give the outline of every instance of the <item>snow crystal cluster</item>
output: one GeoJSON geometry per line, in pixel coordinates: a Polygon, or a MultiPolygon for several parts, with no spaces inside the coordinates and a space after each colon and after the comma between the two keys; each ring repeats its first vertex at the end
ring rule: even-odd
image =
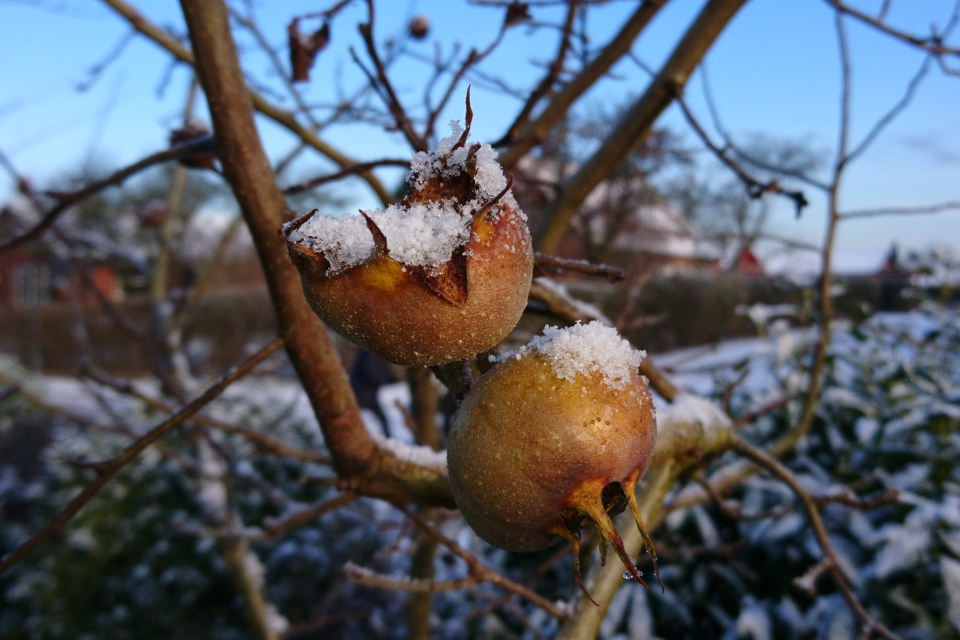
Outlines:
{"type": "Polygon", "coordinates": [[[697,425],[701,427],[708,438],[712,436],[715,430],[722,430],[728,428],[730,424],[730,420],[720,407],[709,400],[687,393],[681,393],[665,408],[658,410],[657,417],[658,431],[664,432],[674,428],[678,425],[697,425]]]}
{"type": "Polygon", "coordinates": [[[377,442],[378,446],[390,452],[399,459],[410,464],[434,469],[443,473],[447,472],[447,454],[445,450],[436,451],[426,446],[409,444],[399,440],[385,437],[375,432],[370,432],[371,437],[377,442]]]}
{"type": "MultiPolygon", "coordinates": [[[[454,147],[462,135],[462,127],[455,121],[451,123],[453,134],[441,141],[437,150],[431,153],[419,152],[414,155],[407,181],[416,189],[423,189],[432,181],[453,177],[467,170],[467,163],[474,147],[476,197],[467,202],[459,202],[454,198],[433,202],[391,205],[384,210],[364,212],[385,235],[389,257],[405,265],[415,267],[436,268],[448,261],[457,249],[466,245],[470,239],[473,215],[498,196],[508,184],[496,159],[497,153],[490,145],[454,147]]],[[[375,248],[374,240],[362,216],[345,215],[336,217],[315,215],[288,236],[290,240],[324,254],[330,264],[329,275],[360,264],[371,256],[375,248]]],[[[512,193],[506,193],[498,204],[496,210],[508,207],[520,212],[512,193]]]]}
{"type": "Polygon", "coordinates": [[[537,336],[517,352],[503,354],[498,360],[502,361],[512,357],[518,359],[531,352],[535,352],[550,362],[558,378],[573,381],[578,374],[587,375],[593,372],[601,372],[605,384],[614,389],[623,389],[629,380],[631,373],[636,370],[646,353],[635,349],[613,329],[597,320],[585,325],[579,324],[563,329],[553,326],[544,327],[543,336],[537,336]]]}

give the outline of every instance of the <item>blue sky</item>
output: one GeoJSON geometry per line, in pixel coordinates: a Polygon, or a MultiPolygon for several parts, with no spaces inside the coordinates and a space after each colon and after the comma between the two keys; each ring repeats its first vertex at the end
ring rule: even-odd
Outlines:
{"type": "MultiPolygon", "coordinates": [[[[121,55],[86,92],[77,90],[95,63],[106,57],[130,29],[104,5],[88,0],[0,1],[0,148],[39,186],[93,159],[102,166],[118,167],[164,147],[169,129],[178,122],[190,74],[182,65],[171,68],[168,56],[143,37],[132,37],[121,55]]],[[[803,141],[830,155],[835,145],[839,108],[839,75],[832,13],[823,0],[751,0],[722,36],[706,60],[709,80],[724,126],[740,141],[758,133],[803,141]]],[[[848,173],[842,189],[842,204],[851,209],[924,205],[960,198],[960,79],[932,71],[907,111],[848,173]]],[[[849,26],[854,66],[853,139],[858,140],[877,117],[894,103],[923,59],[917,52],[851,22],[849,26]]],[[[410,45],[419,55],[432,56],[434,41],[483,47],[499,29],[500,11],[443,0],[378,2],[377,35],[380,40],[400,31],[411,15],[423,14],[431,18],[431,41],[410,45]]],[[[960,211],[932,216],[870,219],[843,224],[838,240],[841,251],[884,251],[894,240],[906,249],[946,243],[960,252],[960,211]]],[[[360,44],[354,27],[363,15],[360,6],[346,11],[333,25],[333,43],[319,58],[305,95],[309,102],[330,102],[333,86],[355,87],[361,81],[345,47],[360,44]]],[[[519,87],[530,86],[540,74],[536,63],[548,60],[556,48],[554,31],[544,30],[531,38],[524,27],[512,30],[485,68],[519,87]]],[[[634,46],[633,52],[650,66],[661,63],[703,2],[695,0],[672,0],[634,46]]],[[[323,137],[358,159],[405,157],[410,151],[399,137],[357,125],[326,130],[323,137]]],[[[579,103],[582,109],[608,108],[642,91],[648,78],[633,62],[625,61],[579,103]]],[[[474,87],[475,137],[485,141],[499,136],[516,111],[518,101],[474,87]]],[[[253,2],[261,28],[277,46],[283,43],[289,17],[322,9],[331,3],[291,1],[253,2]]],[[[921,4],[903,0],[894,3],[889,20],[905,29],[924,34],[932,22],[944,23],[953,0],[926,0],[921,4]]],[[[799,222],[786,205],[776,210],[773,232],[815,242],[821,238],[824,218],[823,198],[809,190],[812,204],[799,222]]],[[[589,26],[593,44],[605,43],[634,5],[621,0],[598,11],[589,26]]],[[[429,69],[419,62],[405,60],[390,71],[404,98],[415,101],[429,69]]],[[[135,4],[148,19],[182,33],[184,27],[176,2],[141,1],[135,4]]],[[[295,143],[283,130],[261,121],[263,140],[272,158],[281,158],[295,143]]],[[[245,69],[278,88],[266,58],[244,37],[245,69]]],[[[375,203],[360,181],[350,181],[338,189],[358,207],[375,203]]],[[[696,76],[687,89],[688,102],[705,123],[710,122],[696,76]]],[[[314,156],[300,161],[293,175],[312,175],[329,166],[314,156]]],[[[674,108],[660,122],[683,132],[687,129],[674,108]]],[[[462,99],[454,99],[441,121],[462,117],[462,99]]],[[[6,175],[0,176],[0,201],[9,197],[13,186],[6,175]]],[[[556,21],[555,14],[535,8],[534,16],[556,21]]],[[[857,5],[874,11],[881,3],[863,1],[857,5]]],[[[398,179],[398,173],[383,173],[388,182],[398,179]]],[[[196,113],[206,120],[203,104],[196,113]]]]}

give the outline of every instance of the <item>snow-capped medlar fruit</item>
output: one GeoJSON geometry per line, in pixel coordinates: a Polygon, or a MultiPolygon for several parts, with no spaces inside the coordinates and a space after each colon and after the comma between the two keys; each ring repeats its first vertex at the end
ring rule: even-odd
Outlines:
{"type": "Polygon", "coordinates": [[[518,353],[501,356],[499,364],[482,376],[465,398],[455,415],[448,443],[448,466],[453,496],[464,517],[479,536],[490,544],[511,551],[536,551],[566,538],[574,544],[575,579],[586,594],[578,564],[580,530],[593,522],[601,535],[601,556],[610,542],[634,579],[644,584],[609,516],[630,507],[653,560],[653,545],[644,531],[634,488],[652,460],[656,435],[655,415],[646,380],[636,372],[644,353],[635,350],[612,329],[596,322],[561,330],[551,326],[518,353]]]}
{"type": "Polygon", "coordinates": [[[529,229],[510,189],[511,185],[495,160],[496,152],[488,145],[466,143],[472,118],[468,96],[466,131],[453,122],[454,134],[441,142],[436,152],[415,154],[408,179],[410,191],[400,204],[358,216],[330,217],[310,214],[285,225],[283,230],[292,262],[300,272],[304,293],[314,311],[326,324],[357,345],[387,361],[408,366],[431,366],[467,359],[499,344],[517,323],[525,306],[532,276],[533,257],[529,229]]]}

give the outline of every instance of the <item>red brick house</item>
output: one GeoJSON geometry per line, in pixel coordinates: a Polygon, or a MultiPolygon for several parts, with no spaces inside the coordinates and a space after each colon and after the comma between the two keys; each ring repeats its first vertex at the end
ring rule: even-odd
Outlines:
{"type": "MultiPolygon", "coordinates": [[[[98,296],[91,290],[91,286],[110,301],[117,301],[123,298],[123,287],[117,271],[108,262],[85,260],[81,266],[85,275],[77,271],[77,265],[45,252],[40,243],[27,243],[0,252],[0,308],[19,308],[32,307],[62,300],[69,300],[73,295],[76,302],[83,305],[96,304],[98,296]]],[[[25,227],[24,219],[30,220],[22,205],[11,205],[0,210],[0,239],[10,238],[25,227]]]]}

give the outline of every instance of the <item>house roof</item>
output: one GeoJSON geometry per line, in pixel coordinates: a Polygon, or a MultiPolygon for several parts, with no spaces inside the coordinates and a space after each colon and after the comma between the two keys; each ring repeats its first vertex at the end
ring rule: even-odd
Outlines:
{"type": "MultiPolygon", "coordinates": [[[[812,249],[796,248],[780,249],[771,252],[762,259],[768,275],[806,280],[818,277],[822,269],[822,257],[820,252],[812,249]]],[[[879,251],[838,251],[833,254],[832,270],[835,275],[849,277],[871,275],[880,271],[888,255],[888,250],[879,251]]]]}

